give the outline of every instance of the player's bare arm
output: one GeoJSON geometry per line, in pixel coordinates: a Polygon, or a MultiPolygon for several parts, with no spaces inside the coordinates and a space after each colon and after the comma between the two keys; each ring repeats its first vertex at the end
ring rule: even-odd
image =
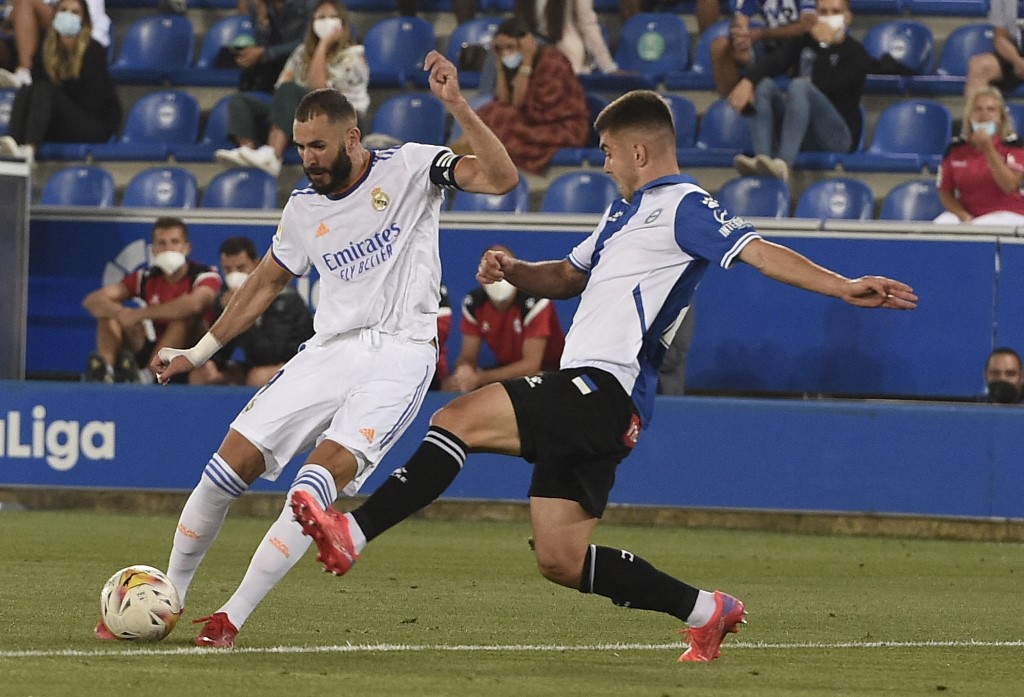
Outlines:
{"type": "Polygon", "coordinates": [[[483,255],[478,270],[477,279],[481,284],[491,283],[504,279],[530,295],[555,299],[564,299],[578,296],[585,288],[588,276],[574,267],[566,260],[538,262],[528,262],[518,259],[503,251],[489,250],[483,255]]]}
{"type": "Polygon", "coordinates": [[[756,239],[747,244],[740,253],[739,258],[757,269],[767,277],[797,287],[841,299],[848,303],[859,307],[897,309],[916,309],[918,298],[911,287],[904,283],[879,276],[868,276],[855,279],[850,279],[818,265],[791,249],[762,239],[756,239]]]}
{"type": "Polygon", "coordinates": [[[438,51],[432,51],[425,59],[425,69],[430,72],[429,83],[431,90],[443,103],[462,128],[474,154],[461,159],[455,168],[455,177],[459,187],[466,191],[491,194],[503,194],[513,189],[519,182],[518,171],[501,142],[476,114],[463,95],[459,86],[456,67],[438,51]]]}
{"type": "Polygon", "coordinates": [[[150,366],[160,383],[165,385],[173,375],[187,372],[204,363],[222,346],[239,335],[254,323],[272,303],[280,291],[292,278],[291,274],[280,266],[268,252],[242,286],[238,289],[220,317],[196,346],[186,350],[163,348],[153,359],[150,366]]]}

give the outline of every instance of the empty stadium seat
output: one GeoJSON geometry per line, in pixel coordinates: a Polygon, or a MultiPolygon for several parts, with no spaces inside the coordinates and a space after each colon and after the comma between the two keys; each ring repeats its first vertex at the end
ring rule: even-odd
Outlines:
{"type": "Polygon", "coordinates": [[[695,145],[698,129],[698,120],[696,108],[692,101],[684,96],[671,94],[662,95],[669,102],[676,132],[676,141],[677,147],[691,147],[695,145]]]}
{"type": "Polygon", "coordinates": [[[993,51],[993,29],[989,23],[960,26],[951,32],[945,42],[934,74],[908,77],[907,86],[910,91],[927,94],[959,94],[963,92],[969,58],[974,55],[993,51]]]}
{"type": "MultiPolygon", "coordinates": [[[[899,20],[875,24],[865,35],[862,44],[872,57],[880,60],[885,53],[922,76],[931,73],[934,50],[934,38],[931,30],[924,24],[914,21],[899,20]]],[[[906,81],[901,75],[869,75],[865,87],[870,90],[891,93],[903,93],[906,81]]]]}
{"type": "Polygon", "coordinates": [[[394,96],[379,105],[374,112],[370,133],[387,134],[403,142],[415,142],[428,144],[441,145],[445,142],[446,111],[441,101],[431,93],[409,93],[394,96]]]}
{"type": "Polygon", "coordinates": [[[935,15],[961,17],[984,17],[988,14],[990,5],[989,0],[906,0],[905,5],[912,15],[935,15]]]}
{"type": "Polygon", "coordinates": [[[370,70],[370,87],[404,86],[412,80],[417,73],[421,73],[426,55],[435,48],[436,40],[433,25],[419,17],[405,17],[401,16],[383,19],[372,26],[367,32],[363,43],[370,70]]]}
{"type": "Polygon", "coordinates": [[[86,206],[109,207],[114,205],[115,185],[113,174],[99,166],[74,166],[53,173],[46,182],[42,190],[39,205],[68,206],[86,206]]]}
{"type": "Polygon", "coordinates": [[[845,169],[852,171],[898,171],[915,172],[927,167],[934,172],[951,137],[952,119],[948,109],[942,104],[936,101],[920,99],[907,99],[888,106],[878,118],[870,145],[863,153],[853,153],[842,156],[841,161],[845,169]]]}
{"type": "Polygon", "coordinates": [[[771,177],[754,177],[738,177],[725,182],[717,193],[715,197],[724,208],[734,215],[779,218],[789,216],[790,196],[787,184],[782,180],[771,177]]]}
{"type": "Polygon", "coordinates": [[[513,190],[503,195],[482,194],[463,191],[455,192],[454,199],[451,203],[450,210],[458,212],[513,212],[518,213],[527,212],[529,208],[529,192],[528,185],[524,177],[520,175],[519,183],[513,190]]]}
{"type": "Polygon", "coordinates": [[[194,65],[171,74],[171,82],[176,85],[238,87],[242,70],[236,68],[219,68],[215,66],[217,57],[222,47],[230,45],[238,35],[253,35],[253,26],[249,17],[244,15],[233,15],[216,21],[206,32],[194,65]]]}
{"type": "Polygon", "coordinates": [[[163,160],[168,157],[172,143],[192,144],[197,141],[200,119],[200,112],[197,100],[191,94],[177,90],[159,90],[145,95],[134,104],[129,112],[123,135],[114,142],[89,146],[90,153],[98,160],[163,160]]]}
{"type": "Polygon", "coordinates": [[[833,178],[816,182],[803,191],[798,200],[794,216],[799,218],[842,219],[851,220],[864,220],[873,218],[874,198],[873,193],[869,186],[862,181],[850,178],[833,178]]]}
{"type": "Polygon", "coordinates": [[[679,15],[671,14],[640,13],[629,18],[622,27],[614,57],[621,71],[628,74],[591,74],[581,76],[581,81],[588,90],[607,91],[621,91],[638,88],[655,88],[668,72],[688,70],[690,61],[690,47],[689,34],[685,23],[679,15]]]}
{"type": "Polygon", "coordinates": [[[1020,135],[1024,128],[1024,103],[1014,102],[1007,102],[1006,105],[1011,119],[1013,123],[1013,130],[1020,135]]]}
{"type": "Polygon", "coordinates": [[[694,146],[679,149],[678,155],[681,166],[685,167],[698,166],[732,167],[733,158],[737,153],[753,154],[753,147],[749,121],[734,110],[725,99],[719,99],[708,107],[702,116],[694,146]]]}
{"type": "Polygon", "coordinates": [[[170,79],[176,72],[184,70],[191,64],[194,47],[194,33],[192,24],[186,16],[161,14],[142,18],[132,23],[121,41],[117,59],[110,67],[110,74],[117,83],[158,84],[170,79]]]}
{"type": "Polygon", "coordinates": [[[198,201],[198,185],[195,176],[188,170],[178,167],[153,167],[137,173],[126,186],[121,206],[130,207],[187,208],[194,208],[198,201]]]}
{"type": "MultiPolygon", "coordinates": [[[[502,17],[477,17],[464,22],[455,27],[450,36],[445,53],[446,57],[455,65],[459,67],[459,55],[462,50],[471,46],[480,46],[485,49],[489,49],[496,28],[502,21],[502,17]]],[[[474,89],[478,87],[481,75],[479,71],[472,71],[459,69],[459,84],[464,88],[474,89]]]]}
{"type": "Polygon", "coordinates": [[[905,8],[905,0],[850,0],[850,8],[855,16],[863,14],[898,15],[902,14],[905,8]]]}
{"type": "MultiPolygon", "coordinates": [[[[220,149],[229,149],[236,146],[228,137],[228,105],[235,93],[231,93],[221,98],[209,112],[202,136],[197,143],[170,143],[170,151],[176,160],[183,162],[209,162],[213,160],[215,150],[220,149]]],[[[249,96],[261,99],[269,103],[273,96],[260,92],[248,92],[249,96]]]]}
{"type": "Polygon", "coordinates": [[[905,182],[896,186],[888,193],[883,201],[878,219],[887,220],[914,221],[931,221],[945,210],[938,196],[935,181],[931,179],[922,179],[905,182]]]}
{"type": "Polygon", "coordinates": [[[603,213],[613,201],[621,196],[617,186],[610,176],[598,170],[580,170],[562,174],[551,181],[544,194],[539,212],[550,213],[603,213]]]}
{"type": "Polygon", "coordinates": [[[277,179],[264,171],[253,168],[233,168],[215,175],[204,190],[200,206],[206,208],[277,209],[277,179]]]}

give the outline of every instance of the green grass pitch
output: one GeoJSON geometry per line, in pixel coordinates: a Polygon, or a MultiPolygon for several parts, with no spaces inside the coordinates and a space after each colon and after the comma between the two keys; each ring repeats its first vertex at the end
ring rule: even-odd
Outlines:
{"type": "Polygon", "coordinates": [[[0,516],[0,694],[5,697],[114,694],[227,696],[473,695],[786,697],[876,695],[1024,695],[1024,647],[1020,603],[1024,578],[1024,548],[1021,544],[869,539],[613,525],[599,526],[595,542],[625,548],[694,585],[731,592],[747,602],[750,623],[723,644],[722,659],[703,666],[675,662],[683,648],[674,619],[659,614],[618,608],[605,599],[553,586],[536,574],[525,523],[408,521],[375,542],[343,580],[321,573],[313,549],[262,604],[243,628],[234,651],[201,651],[191,645],[197,629],[189,620],[215,611],[235,587],[270,520],[231,516],[203,565],[188,596],[186,616],[171,635],[161,643],[99,642],[92,639],[101,585],[116,569],[138,562],[165,568],[175,518],[75,512],[3,512],[0,516]]]}

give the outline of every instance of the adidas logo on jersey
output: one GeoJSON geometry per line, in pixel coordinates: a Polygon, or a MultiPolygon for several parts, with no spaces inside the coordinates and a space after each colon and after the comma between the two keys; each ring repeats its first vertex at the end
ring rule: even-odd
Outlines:
{"type": "Polygon", "coordinates": [[[372,444],[374,439],[375,433],[375,429],[371,428],[362,428],[358,431],[365,439],[366,437],[367,442],[372,444]]]}
{"type": "Polygon", "coordinates": [[[315,237],[319,238],[326,235],[330,232],[330,229],[321,221],[315,233],[315,237]]]}

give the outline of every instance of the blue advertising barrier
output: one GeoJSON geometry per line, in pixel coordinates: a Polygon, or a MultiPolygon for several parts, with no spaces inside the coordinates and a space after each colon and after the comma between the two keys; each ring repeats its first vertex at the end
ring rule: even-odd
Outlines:
{"type": "MultiPolygon", "coordinates": [[[[697,292],[694,308],[696,327],[687,365],[687,385],[694,389],[834,394],[966,397],[983,391],[982,364],[994,344],[1005,343],[1024,350],[1024,247],[1010,236],[893,234],[872,231],[808,234],[783,228],[765,233],[845,275],[882,274],[908,281],[921,297],[920,307],[911,313],[868,311],[780,284],[739,263],[730,271],[711,268],[697,292]]],[[[27,341],[27,373],[79,373],[95,343],[95,323],[80,305],[86,293],[145,263],[152,219],[115,217],[72,220],[44,211],[32,216],[27,341]]],[[[491,243],[503,242],[526,260],[560,259],[585,236],[586,224],[571,226],[502,220],[501,225],[455,224],[444,218],[441,234],[443,279],[449,290],[454,313],[453,330],[447,345],[451,362],[459,353],[458,323],[461,299],[472,287],[480,253],[491,243]]],[[[229,236],[246,234],[265,250],[277,225],[273,215],[255,214],[252,220],[198,218],[190,221],[194,259],[216,264],[219,245],[229,236]]],[[[569,327],[576,301],[555,303],[564,327],[569,327]]],[[[305,298],[315,296],[315,277],[295,282],[305,298]]]]}
{"type": "MultiPolygon", "coordinates": [[[[642,434],[635,452],[621,464],[612,499],[614,503],[671,506],[896,513],[953,516],[1024,517],[1024,408],[993,405],[659,397],[653,422],[642,434]]],[[[0,485],[187,491],[192,488],[234,416],[254,392],[246,388],[103,385],[0,381],[0,485]]],[[[474,454],[445,496],[460,499],[525,499],[531,467],[519,458],[474,454]]],[[[362,490],[367,493],[411,455],[425,433],[430,414],[451,396],[432,392],[416,420],[362,490]]],[[[254,491],[285,491],[298,469],[294,462],[277,482],[258,481],[254,491]]]]}

